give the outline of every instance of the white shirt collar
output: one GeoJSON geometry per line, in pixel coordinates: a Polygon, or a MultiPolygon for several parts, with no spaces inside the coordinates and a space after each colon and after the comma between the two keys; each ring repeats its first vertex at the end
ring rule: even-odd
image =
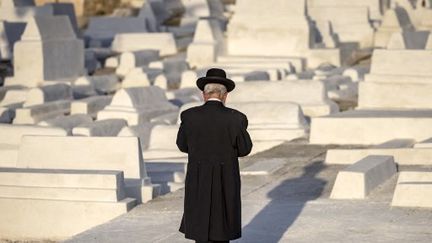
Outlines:
{"type": "Polygon", "coordinates": [[[206,101],[217,101],[222,102],[220,99],[216,98],[210,98],[206,101]]]}

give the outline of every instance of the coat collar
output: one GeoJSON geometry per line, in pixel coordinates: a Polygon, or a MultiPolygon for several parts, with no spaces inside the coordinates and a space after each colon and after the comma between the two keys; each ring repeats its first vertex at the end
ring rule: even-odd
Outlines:
{"type": "Polygon", "coordinates": [[[215,100],[209,100],[203,105],[215,105],[224,106],[223,102],[215,100]]]}

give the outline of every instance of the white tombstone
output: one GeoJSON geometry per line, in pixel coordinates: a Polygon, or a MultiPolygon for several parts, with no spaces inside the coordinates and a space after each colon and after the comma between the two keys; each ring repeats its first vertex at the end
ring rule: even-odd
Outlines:
{"type": "Polygon", "coordinates": [[[120,34],[116,34],[114,40],[112,44],[112,49],[117,52],[127,52],[147,50],[158,50],[160,55],[163,56],[173,55],[177,53],[177,48],[175,40],[173,34],[169,33],[122,33],[120,34]]]}
{"type": "Polygon", "coordinates": [[[49,102],[42,104],[19,108],[16,111],[15,117],[13,121],[14,124],[35,124],[41,121],[70,113],[71,100],[59,100],[55,101],[49,102]]]}
{"type": "Polygon", "coordinates": [[[114,74],[109,74],[105,75],[99,75],[87,76],[83,76],[79,78],[75,81],[75,84],[82,85],[92,86],[98,94],[112,94],[120,88],[120,82],[119,77],[118,77],[114,74]]]}
{"type": "Polygon", "coordinates": [[[306,0],[291,1],[279,0],[262,1],[260,0],[238,0],[236,4],[236,12],[230,21],[228,27],[228,54],[233,55],[266,56],[290,56],[303,55],[305,51],[310,50],[312,37],[309,23],[306,17],[306,0]],[[266,21],[261,20],[266,19],[266,21]]]}
{"type": "Polygon", "coordinates": [[[396,8],[387,10],[384,15],[382,23],[375,34],[374,47],[386,47],[389,41],[392,34],[396,32],[411,31],[415,30],[413,26],[406,10],[397,6],[396,8]]]}
{"type": "Polygon", "coordinates": [[[191,67],[202,67],[210,64],[216,61],[217,56],[223,54],[225,51],[224,37],[219,22],[213,19],[203,19],[198,21],[193,41],[188,47],[187,52],[187,61],[191,67]]]}
{"type": "Polygon", "coordinates": [[[134,68],[143,66],[147,66],[150,62],[155,61],[159,59],[159,52],[155,50],[140,50],[142,51],[126,52],[122,53],[119,60],[119,65],[116,70],[116,74],[120,75],[121,76],[125,76],[134,68]]]}
{"type": "Polygon", "coordinates": [[[387,47],[387,49],[396,49],[400,50],[409,49],[414,49],[421,50],[426,48],[430,33],[429,31],[407,31],[405,32],[393,33],[390,38],[387,47]]]}
{"type": "Polygon", "coordinates": [[[35,17],[28,22],[26,29],[20,41],[15,44],[14,51],[14,68],[15,70],[14,77],[6,80],[6,85],[11,85],[16,84],[30,87],[34,87],[41,84],[45,81],[64,80],[73,80],[84,73],[84,45],[82,40],[77,39],[67,16],[56,16],[54,17],[35,17]]]}
{"type": "Polygon", "coordinates": [[[92,118],[90,115],[84,114],[74,114],[72,115],[64,116],[60,116],[50,119],[39,122],[38,125],[42,126],[51,127],[58,127],[63,129],[67,131],[68,135],[72,135],[72,130],[76,127],[81,125],[84,124],[92,122],[92,118]]]}
{"type": "Polygon", "coordinates": [[[138,125],[144,122],[149,122],[152,118],[169,113],[176,112],[179,109],[168,101],[164,91],[158,87],[152,86],[148,87],[142,87],[122,89],[115,94],[110,105],[103,110],[99,112],[97,116],[98,120],[113,118],[122,118],[127,120],[129,126],[138,125]]]}

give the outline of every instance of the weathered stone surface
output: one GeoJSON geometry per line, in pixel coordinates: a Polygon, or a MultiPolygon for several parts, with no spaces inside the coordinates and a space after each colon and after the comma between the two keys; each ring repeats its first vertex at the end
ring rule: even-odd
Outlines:
{"type": "Polygon", "coordinates": [[[399,173],[398,181],[396,186],[391,205],[399,207],[423,207],[428,208],[432,207],[432,192],[431,188],[432,176],[431,172],[404,171],[399,173]]]}
{"type": "Polygon", "coordinates": [[[386,47],[393,33],[398,32],[409,31],[413,31],[414,29],[407,11],[403,8],[399,7],[395,7],[397,8],[390,9],[385,12],[382,21],[382,23],[375,34],[375,38],[374,45],[376,47],[386,47]]]}
{"type": "Polygon", "coordinates": [[[148,66],[150,62],[155,61],[159,59],[159,52],[155,50],[140,50],[142,51],[129,52],[125,52],[121,54],[119,61],[119,65],[117,69],[116,68],[116,73],[121,76],[125,76],[133,69],[137,67],[148,66]]]}
{"type": "Polygon", "coordinates": [[[108,94],[112,94],[116,92],[120,87],[120,81],[118,77],[113,74],[109,74],[107,75],[106,75],[83,76],[76,80],[75,83],[77,85],[89,86],[93,87],[97,94],[103,95],[108,94]]]}
{"type": "Polygon", "coordinates": [[[387,47],[387,49],[405,50],[412,49],[425,49],[430,35],[430,31],[405,31],[407,32],[397,33],[393,33],[390,38],[387,47]]]}
{"type": "Polygon", "coordinates": [[[24,168],[91,170],[114,170],[123,171],[125,179],[125,184],[126,196],[135,198],[140,202],[144,202],[152,199],[157,188],[151,184],[146,172],[138,138],[132,137],[65,137],[43,136],[25,136],[22,140],[18,155],[17,167],[24,168]],[[95,151],[103,149],[104,153],[95,153],[95,151]]]}
{"type": "Polygon", "coordinates": [[[396,165],[393,160],[393,156],[378,156],[374,155],[366,157],[352,165],[338,172],[338,174],[330,196],[333,199],[364,199],[375,188],[389,179],[395,174],[397,173],[396,165]]]}
{"type": "Polygon", "coordinates": [[[28,23],[20,41],[15,44],[14,51],[14,63],[15,73],[13,78],[6,79],[6,85],[21,85],[30,87],[34,87],[40,85],[45,81],[64,80],[73,80],[84,73],[84,46],[82,40],[77,39],[69,20],[66,16],[59,16],[47,17],[45,16],[32,18],[28,23]]]}
{"type": "Polygon", "coordinates": [[[116,35],[112,44],[112,50],[119,52],[132,52],[146,50],[157,50],[161,56],[173,55],[177,53],[177,49],[175,40],[173,34],[169,33],[124,33],[120,34],[116,34],[116,35]]]}

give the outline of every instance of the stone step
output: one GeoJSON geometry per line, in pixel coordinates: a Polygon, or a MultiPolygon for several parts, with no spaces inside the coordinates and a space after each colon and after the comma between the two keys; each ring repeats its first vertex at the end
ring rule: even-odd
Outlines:
{"type": "Polygon", "coordinates": [[[129,198],[124,199],[118,202],[71,201],[63,200],[30,199],[12,198],[0,198],[0,213],[2,216],[0,223],[0,230],[2,238],[11,239],[23,239],[27,238],[38,239],[46,239],[47,235],[52,239],[62,240],[84,231],[88,229],[104,223],[125,213],[132,209],[136,204],[136,200],[129,198]]]}
{"type": "Polygon", "coordinates": [[[394,161],[392,156],[377,156],[369,156],[342,170],[338,174],[332,190],[330,198],[335,199],[364,199],[372,190],[392,177],[397,171],[394,161]]]}
{"type": "Polygon", "coordinates": [[[432,138],[431,138],[424,140],[419,143],[415,144],[414,147],[417,148],[432,148],[432,138]]]}
{"type": "Polygon", "coordinates": [[[123,186],[123,172],[119,171],[110,171],[94,170],[90,171],[86,170],[72,170],[50,169],[39,169],[17,168],[0,168],[0,186],[34,187],[69,188],[108,189],[115,189],[123,186]]]}
{"type": "Polygon", "coordinates": [[[398,181],[396,186],[391,205],[393,206],[406,207],[425,207],[429,208],[432,207],[432,172],[425,172],[405,171],[399,173],[398,181]]]}

